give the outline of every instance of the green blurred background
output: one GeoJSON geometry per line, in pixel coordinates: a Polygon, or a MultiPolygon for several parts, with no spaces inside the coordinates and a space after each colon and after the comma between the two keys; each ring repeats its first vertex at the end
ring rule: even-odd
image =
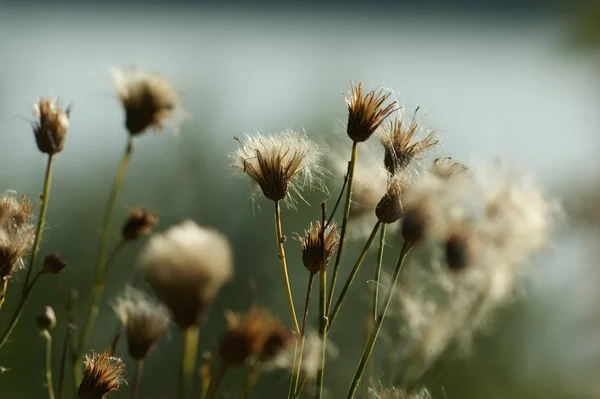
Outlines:
{"type": "MultiPolygon", "coordinates": [[[[10,342],[0,353],[0,365],[11,370],[0,376],[0,398],[43,398],[43,343],[32,320],[45,304],[54,306],[60,325],[54,330],[56,371],[65,324],[64,296],[71,286],[81,291],[80,311],[85,304],[95,258],[100,214],[125,141],[122,111],[110,84],[108,67],[135,65],[158,71],[171,79],[180,90],[188,117],[177,134],[149,135],[138,138],[118,202],[112,242],[116,242],[119,226],[129,207],[146,206],[160,213],[159,230],[188,218],[222,230],[234,243],[236,262],[236,280],[221,293],[202,332],[203,349],[210,349],[224,324],[224,309],[244,310],[249,304],[251,278],[257,286],[257,300],[288,320],[274,242],[271,204],[259,199],[253,206],[247,180],[236,177],[228,165],[227,153],[237,148],[233,136],[257,130],[268,132],[289,128],[302,129],[325,147],[327,156],[349,153],[350,144],[344,136],[345,109],[342,95],[351,80],[360,78],[370,87],[381,84],[396,90],[399,102],[423,107],[426,122],[443,134],[443,144],[434,155],[451,156],[462,161],[506,159],[529,171],[566,205],[567,221],[545,254],[537,258],[534,272],[518,302],[500,312],[492,328],[479,339],[471,356],[451,362],[430,385],[435,398],[600,398],[600,306],[598,255],[600,187],[598,65],[596,49],[598,12],[568,3],[437,1],[397,3],[384,2],[300,5],[225,3],[203,6],[179,1],[169,5],[57,3],[40,5],[34,2],[0,4],[0,171],[0,188],[21,191],[33,199],[40,194],[45,160],[37,150],[26,119],[37,96],[56,95],[73,104],[72,123],[64,152],[57,157],[42,254],[60,250],[70,265],[60,278],[43,278],[10,342]]],[[[362,350],[362,299],[369,275],[362,274],[330,338],[340,350],[327,366],[327,398],[337,398],[344,393],[362,350]]],[[[141,398],[166,398],[172,392],[178,367],[179,335],[173,328],[146,364],[141,398]]],[[[284,231],[290,237],[319,216],[319,202],[329,196],[312,192],[296,211],[284,211],[284,231]]],[[[125,250],[107,288],[104,303],[109,305],[133,274],[139,243],[125,250]]],[[[306,278],[296,241],[286,243],[298,312],[306,278]]],[[[99,316],[91,346],[99,351],[107,344],[116,319],[107,305],[99,316]]],[[[288,377],[283,373],[273,373],[260,381],[255,397],[282,397],[288,377]]],[[[23,275],[11,281],[8,301],[0,314],[0,326],[4,326],[15,306],[23,275]]],[[[334,175],[328,187],[335,193],[341,177],[334,175]]],[[[110,398],[126,398],[129,390],[125,388],[110,398]]],[[[347,260],[360,248],[350,245],[347,260]]],[[[117,352],[129,361],[123,344],[117,352]]],[[[235,385],[235,373],[226,385],[235,385]]]]}

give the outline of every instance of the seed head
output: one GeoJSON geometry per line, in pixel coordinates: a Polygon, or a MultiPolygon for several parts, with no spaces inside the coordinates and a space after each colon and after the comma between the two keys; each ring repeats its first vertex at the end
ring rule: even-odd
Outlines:
{"type": "Polygon", "coordinates": [[[458,272],[463,270],[473,261],[473,246],[470,234],[466,227],[462,226],[457,228],[452,229],[443,242],[445,256],[448,268],[453,271],[458,272]]]}
{"type": "Polygon", "coordinates": [[[299,237],[302,253],[302,260],[304,265],[309,272],[313,274],[318,273],[321,269],[326,267],[338,244],[338,238],[335,223],[328,225],[324,232],[320,220],[313,224],[311,223],[308,229],[304,231],[304,236],[299,237]]]}
{"type": "Polygon", "coordinates": [[[69,106],[66,110],[62,109],[57,99],[45,98],[41,97],[33,109],[34,121],[31,123],[38,148],[43,153],[53,155],[61,151],[64,147],[65,137],[70,124],[69,120],[70,112],[69,106]]]}
{"type": "Polygon", "coordinates": [[[383,89],[374,90],[364,94],[363,89],[362,82],[359,81],[355,84],[351,82],[350,89],[350,95],[345,97],[345,101],[348,111],[347,134],[355,143],[366,141],[371,137],[388,116],[396,110],[397,106],[396,100],[386,104],[386,102],[392,93],[384,93],[383,89]]]}
{"type": "Polygon", "coordinates": [[[399,220],[403,215],[403,209],[402,198],[406,188],[406,183],[405,178],[402,173],[400,173],[391,179],[386,192],[377,205],[375,211],[378,220],[383,223],[390,224],[399,220]]]}
{"type": "Polygon", "coordinates": [[[282,323],[266,310],[253,307],[244,316],[228,311],[225,316],[227,324],[227,329],[220,339],[218,351],[224,365],[241,366],[252,360],[268,361],[276,356],[292,342],[293,335],[282,323]]]}
{"type": "Polygon", "coordinates": [[[152,228],[157,224],[158,221],[157,212],[152,212],[145,208],[134,208],[129,213],[122,228],[122,237],[126,240],[136,240],[150,233],[152,228]]]}
{"type": "Polygon", "coordinates": [[[45,332],[43,331],[49,332],[55,328],[56,324],[56,318],[55,313],[52,307],[46,306],[43,311],[36,318],[36,324],[40,331],[45,332]]]}
{"type": "Polygon", "coordinates": [[[232,154],[233,162],[233,167],[241,171],[250,177],[254,183],[260,187],[265,197],[275,202],[286,199],[290,205],[295,201],[287,194],[291,191],[299,195],[302,189],[315,183],[319,184],[318,174],[320,170],[319,163],[321,156],[316,144],[300,134],[290,131],[285,131],[273,135],[265,136],[258,134],[246,135],[244,142],[240,141],[240,145],[237,151],[232,154]]]}
{"type": "Polygon", "coordinates": [[[170,228],[166,232],[152,236],[140,254],[139,266],[143,272],[146,280],[162,302],[168,307],[176,324],[183,329],[193,325],[199,325],[208,306],[220,289],[231,277],[233,273],[232,256],[230,245],[227,239],[216,231],[198,226],[195,222],[189,220],[170,228]]]}
{"type": "Polygon", "coordinates": [[[385,126],[378,135],[381,142],[384,148],[384,164],[389,173],[394,174],[406,168],[419,154],[436,145],[438,141],[435,137],[435,131],[426,132],[424,139],[416,140],[416,136],[420,129],[420,125],[414,116],[410,124],[405,124],[402,114],[385,126]]]}
{"type": "Polygon", "coordinates": [[[177,92],[169,81],[160,75],[145,70],[134,68],[127,69],[113,69],[112,74],[114,85],[125,111],[126,120],[125,125],[132,137],[143,133],[148,129],[162,131],[164,122],[173,114],[179,101],[177,92]]]}
{"type": "Polygon", "coordinates": [[[23,263],[22,259],[29,251],[33,243],[34,235],[34,227],[29,224],[31,216],[31,209],[30,202],[23,196],[19,202],[15,197],[15,192],[7,192],[0,200],[0,280],[4,280],[8,279],[13,275],[15,271],[21,268],[23,263]]]}
{"type": "Polygon", "coordinates": [[[78,389],[78,397],[81,399],[103,399],[108,393],[118,390],[121,384],[125,382],[124,377],[125,366],[122,360],[118,358],[109,356],[105,353],[99,354],[92,352],[91,355],[86,355],[84,361],[84,372],[83,377],[78,389]]]}
{"type": "Polygon", "coordinates": [[[451,176],[464,174],[468,172],[468,168],[463,164],[454,160],[453,158],[449,157],[437,157],[434,161],[429,171],[436,176],[440,178],[450,178],[451,176]]]}
{"type": "Polygon", "coordinates": [[[122,297],[118,298],[113,308],[117,316],[124,328],[127,337],[129,353],[133,359],[140,360],[146,358],[149,354],[156,342],[167,329],[170,321],[169,316],[168,309],[162,305],[157,303],[149,298],[141,292],[131,287],[128,287],[122,297]]]}
{"type": "Polygon", "coordinates": [[[58,274],[68,265],[65,261],[60,255],[59,253],[52,253],[45,257],[43,262],[42,273],[47,274],[51,274],[53,275],[58,274]]]}

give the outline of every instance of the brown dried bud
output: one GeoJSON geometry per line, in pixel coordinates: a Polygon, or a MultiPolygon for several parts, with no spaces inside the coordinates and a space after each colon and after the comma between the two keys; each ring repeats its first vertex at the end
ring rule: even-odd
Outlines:
{"type": "Polygon", "coordinates": [[[394,176],[391,181],[386,192],[377,205],[375,211],[378,220],[383,223],[390,224],[399,220],[403,215],[402,197],[406,188],[405,180],[403,176],[401,175],[394,176]]]}
{"type": "Polygon", "coordinates": [[[135,240],[144,236],[150,233],[152,228],[156,225],[158,220],[156,212],[152,212],[145,208],[135,208],[130,211],[122,228],[122,235],[124,240],[135,240]]]}
{"type": "Polygon", "coordinates": [[[53,253],[48,255],[44,259],[43,264],[42,273],[49,274],[54,274],[52,275],[58,274],[68,265],[62,258],[59,253],[53,253]]]}
{"type": "Polygon", "coordinates": [[[164,121],[172,115],[176,108],[179,100],[177,92],[169,81],[160,75],[139,69],[132,68],[123,70],[117,69],[113,70],[113,78],[114,84],[125,111],[126,117],[126,126],[131,136],[141,134],[149,128],[153,128],[158,131],[162,130],[164,121]]]}
{"type": "Polygon", "coordinates": [[[43,153],[53,155],[61,151],[64,147],[65,137],[70,124],[69,119],[70,109],[63,110],[57,100],[46,98],[40,98],[35,106],[33,110],[34,119],[32,126],[38,148],[43,153]]]}
{"type": "Polygon", "coordinates": [[[52,307],[46,306],[43,312],[39,314],[36,318],[36,324],[40,331],[44,331],[49,332],[55,328],[56,324],[56,318],[55,313],[52,307]]]}
{"type": "Polygon", "coordinates": [[[120,385],[125,382],[124,377],[125,365],[121,359],[109,356],[105,353],[99,354],[92,352],[92,355],[86,355],[84,361],[84,374],[78,389],[78,397],[81,399],[102,399],[109,393],[119,389],[120,385]]]}
{"type": "Polygon", "coordinates": [[[428,132],[422,140],[416,140],[415,137],[419,130],[420,125],[414,117],[409,126],[403,125],[403,117],[400,116],[384,127],[378,136],[384,148],[384,165],[390,174],[394,174],[406,168],[411,162],[415,158],[426,150],[436,145],[438,141],[435,137],[435,131],[428,132]]]}
{"type": "Polygon", "coordinates": [[[308,230],[305,230],[304,236],[299,238],[301,246],[303,264],[310,273],[314,274],[320,271],[322,266],[325,267],[333,254],[338,244],[338,239],[335,222],[326,228],[324,232],[321,226],[321,222],[317,221],[314,225],[311,223],[308,230]]]}
{"type": "Polygon", "coordinates": [[[355,143],[366,141],[371,137],[388,116],[396,110],[397,104],[395,100],[386,105],[384,105],[392,93],[383,93],[383,89],[376,90],[363,94],[362,83],[360,81],[356,84],[351,84],[350,89],[350,95],[345,97],[345,101],[348,111],[347,134],[355,143]]]}
{"type": "Polygon", "coordinates": [[[230,312],[226,313],[227,330],[220,340],[218,350],[223,363],[229,366],[240,366],[253,359],[259,359],[264,362],[272,359],[292,342],[293,334],[278,320],[267,311],[259,308],[252,308],[243,316],[230,312]]]}
{"type": "Polygon", "coordinates": [[[444,241],[444,250],[447,263],[450,270],[457,272],[466,268],[472,260],[472,247],[469,233],[465,228],[453,230],[444,241]]]}
{"type": "Polygon", "coordinates": [[[407,242],[412,243],[417,243],[425,239],[427,235],[430,222],[430,216],[424,204],[421,204],[424,206],[420,206],[406,210],[403,217],[401,230],[403,239],[407,242]]]}

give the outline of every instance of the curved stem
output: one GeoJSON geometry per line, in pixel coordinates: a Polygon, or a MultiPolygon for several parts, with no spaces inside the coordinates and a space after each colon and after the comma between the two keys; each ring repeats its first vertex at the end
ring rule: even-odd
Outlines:
{"type": "Polygon", "coordinates": [[[222,380],[228,369],[226,365],[221,364],[215,376],[211,378],[206,397],[208,399],[214,399],[218,390],[220,384],[222,380]]]}
{"type": "Polygon", "coordinates": [[[354,265],[352,270],[343,288],[329,317],[329,323],[328,330],[330,329],[339,311],[349,289],[368,251],[381,224],[382,223],[378,221],[375,225],[364,246],[359,256],[354,265]]]}
{"type": "Polygon", "coordinates": [[[135,372],[130,397],[132,399],[136,399],[141,383],[141,379],[143,368],[143,359],[138,359],[136,362],[135,372]]]}
{"type": "Polygon", "coordinates": [[[69,350],[69,346],[73,335],[76,329],[75,322],[75,318],[74,311],[76,295],[72,290],[67,303],[68,323],[62,349],[60,369],[59,374],[58,393],[59,399],[64,399],[65,395],[64,384],[66,372],[66,368],[67,358],[69,350]]]}
{"type": "Polygon", "coordinates": [[[322,342],[321,364],[316,379],[316,387],[315,398],[318,399],[322,398],[324,378],[325,358],[325,352],[327,332],[328,324],[326,298],[326,270],[324,266],[319,273],[319,288],[320,322],[319,331],[322,342]]]}
{"type": "Polygon", "coordinates": [[[373,304],[372,302],[373,308],[372,313],[374,322],[377,318],[379,290],[380,286],[381,271],[383,259],[383,255],[385,246],[385,242],[386,230],[387,224],[384,223],[381,227],[380,233],[380,237],[377,256],[377,263],[375,273],[374,283],[373,304]]]}
{"type": "Polygon", "coordinates": [[[354,396],[362,378],[366,366],[373,350],[384,320],[390,303],[393,297],[396,285],[405,260],[412,247],[412,243],[404,242],[395,268],[392,276],[390,289],[384,301],[383,307],[377,319],[374,330],[373,330],[365,347],[362,357],[355,373],[350,387],[346,396],[347,399],[352,399],[354,396]]]}
{"type": "Polygon", "coordinates": [[[300,343],[297,341],[295,350],[296,350],[289,393],[288,396],[291,399],[295,397],[297,390],[300,373],[304,346],[305,332],[308,312],[312,289],[312,285],[315,273],[310,273],[307,288],[301,332],[299,337],[300,343]]]}
{"type": "Polygon", "coordinates": [[[329,292],[326,302],[326,305],[328,312],[331,308],[331,304],[333,297],[336,282],[342,257],[347,229],[350,210],[354,172],[357,155],[357,143],[353,142],[351,153],[351,157],[348,166],[346,196],[343,217],[338,248],[337,252],[330,285],[329,292]]]}
{"type": "Polygon", "coordinates": [[[183,399],[191,383],[194,372],[198,343],[199,333],[199,327],[194,325],[186,328],[183,332],[184,336],[183,339],[181,363],[179,378],[178,393],[178,398],[183,399]]]}
{"type": "Polygon", "coordinates": [[[22,294],[21,298],[13,315],[9,323],[7,328],[0,339],[0,349],[7,342],[9,337],[16,326],[19,319],[24,310],[25,305],[32,290],[41,275],[42,275],[41,270],[31,282],[27,288],[22,294]]]}
{"type": "MultiPolygon", "coordinates": [[[[109,230],[113,213],[117,198],[129,160],[133,151],[133,137],[128,135],[128,140],[111,188],[105,209],[100,232],[97,260],[95,270],[94,286],[92,294],[92,299],[81,334],[80,334],[77,348],[77,352],[74,358],[74,365],[78,363],[83,353],[91,332],[94,318],[98,310],[94,303],[97,303],[102,294],[102,280],[107,266],[106,257],[108,242],[109,230]]],[[[75,380],[80,378],[80,371],[76,371],[75,380]]],[[[74,368],[74,370],[79,370],[79,368],[74,368]]]]}
{"type": "Polygon", "coordinates": [[[53,387],[52,378],[51,355],[52,351],[52,341],[51,334],[46,329],[42,333],[42,337],[44,338],[46,347],[45,354],[45,371],[46,385],[49,399],[55,399],[54,391],[53,387]]]}
{"type": "Polygon", "coordinates": [[[27,272],[25,281],[21,295],[21,298],[16,310],[0,340],[0,349],[5,344],[17,323],[27,302],[29,295],[36,279],[30,283],[30,279],[37,255],[45,221],[51,185],[52,175],[52,164],[53,156],[49,154],[45,174],[43,190],[40,200],[41,200],[41,206],[32,250],[27,269],[27,272]]]}
{"type": "Polygon", "coordinates": [[[26,291],[29,284],[31,275],[39,249],[39,245],[41,240],[47,209],[52,176],[52,166],[53,156],[49,154],[48,158],[44,182],[43,192],[41,198],[41,207],[33,245],[27,270],[25,282],[23,289],[23,293],[26,291]]]}
{"type": "Polygon", "coordinates": [[[78,348],[78,352],[82,353],[91,336],[95,322],[99,309],[101,299],[104,291],[107,275],[111,267],[115,262],[119,253],[120,253],[125,246],[126,242],[125,240],[121,240],[115,247],[111,253],[105,266],[102,274],[99,279],[95,281],[92,291],[90,306],[87,311],[81,334],[78,348]]]}
{"type": "Polygon", "coordinates": [[[300,329],[297,321],[289,279],[287,268],[285,253],[283,245],[284,241],[284,237],[282,233],[281,220],[280,202],[275,202],[275,219],[277,239],[278,249],[278,255],[280,262],[281,269],[283,277],[283,281],[290,314],[295,332],[298,336],[300,333],[300,329]]]}

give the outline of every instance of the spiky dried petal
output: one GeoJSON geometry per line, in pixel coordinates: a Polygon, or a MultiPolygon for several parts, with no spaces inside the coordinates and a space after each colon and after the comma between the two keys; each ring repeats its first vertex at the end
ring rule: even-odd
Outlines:
{"type": "Polygon", "coordinates": [[[367,141],[375,132],[388,116],[392,114],[396,109],[397,105],[396,101],[386,102],[392,94],[391,92],[384,93],[384,89],[374,90],[364,94],[362,82],[358,81],[355,85],[353,82],[350,86],[350,95],[345,97],[345,101],[348,111],[347,134],[355,143],[367,141]]]}
{"type": "Polygon", "coordinates": [[[233,162],[233,167],[241,171],[250,177],[254,183],[260,187],[265,197],[275,202],[287,199],[294,201],[287,195],[291,191],[297,193],[306,186],[318,181],[319,163],[321,153],[313,142],[302,135],[291,131],[286,131],[266,136],[260,134],[246,135],[244,142],[240,141],[240,146],[237,151],[232,154],[233,162]]]}
{"type": "Polygon", "coordinates": [[[309,272],[314,274],[319,272],[322,267],[326,267],[338,244],[339,237],[338,237],[335,223],[329,224],[324,232],[320,220],[315,223],[311,223],[308,229],[304,231],[304,236],[299,237],[302,253],[302,260],[304,265],[309,272]]]}
{"type": "Polygon", "coordinates": [[[424,138],[417,140],[416,136],[419,130],[420,126],[415,117],[408,125],[404,123],[402,114],[383,127],[382,131],[378,135],[381,142],[384,148],[384,164],[389,173],[394,174],[404,169],[420,154],[436,145],[438,141],[435,137],[435,131],[431,131],[425,134],[424,138]]]}
{"type": "Polygon", "coordinates": [[[105,353],[99,354],[92,352],[91,355],[86,355],[84,361],[84,372],[83,377],[78,389],[78,397],[81,399],[103,399],[108,393],[118,390],[121,384],[125,382],[124,377],[125,366],[122,360],[118,358],[109,356],[105,353]]]}

